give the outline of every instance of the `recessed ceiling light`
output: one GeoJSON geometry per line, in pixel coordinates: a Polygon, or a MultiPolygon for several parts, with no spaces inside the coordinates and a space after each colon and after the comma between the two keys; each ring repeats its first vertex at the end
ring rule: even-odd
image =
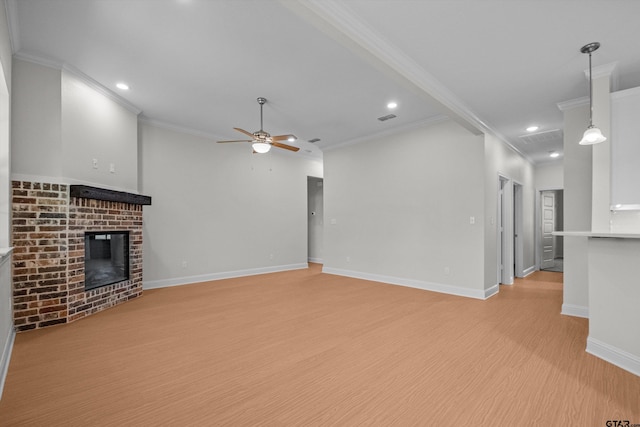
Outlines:
{"type": "Polygon", "coordinates": [[[527,131],[529,132],[533,132],[539,129],[539,127],[534,125],[534,126],[527,127],[526,130],[527,131]]]}
{"type": "Polygon", "coordinates": [[[560,154],[557,152],[551,152],[550,155],[550,157],[554,158],[559,157],[560,154]]]}
{"type": "Polygon", "coordinates": [[[129,90],[130,88],[126,83],[120,82],[121,83],[117,83],[116,86],[118,89],[125,90],[129,90]]]}
{"type": "Polygon", "coordinates": [[[394,109],[399,105],[395,102],[390,102],[387,104],[387,108],[390,109],[394,109]]]}

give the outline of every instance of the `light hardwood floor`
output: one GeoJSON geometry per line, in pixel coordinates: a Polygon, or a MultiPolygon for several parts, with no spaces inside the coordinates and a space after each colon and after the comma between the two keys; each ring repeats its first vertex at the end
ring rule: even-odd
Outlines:
{"type": "Polygon", "coordinates": [[[626,420],[640,424],[640,378],[586,353],[587,320],[560,315],[562,295],[561,273],[538,272],[510,287],[501,287],[498,295],[483,301],[325,274],[313,263],[309,269],[146,291],[143,297],[74,323],[17,335],[0,410],[0,425],[56,426],[145,425],[313,426],[317,425],[446,426],[605,426],[607,420],[626,420]]]}

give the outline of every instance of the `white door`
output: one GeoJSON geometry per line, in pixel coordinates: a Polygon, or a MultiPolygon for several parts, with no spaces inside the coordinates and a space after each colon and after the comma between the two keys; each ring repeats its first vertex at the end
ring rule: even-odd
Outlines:
{"type": "Polygon", "coordinates": [[[552,192],[542,192],[541,202],[542,200],[542,225],[542,248],[541,269],[546,269],[554,267],[555,250],[554,243],[555,240],[552,234],[555,226],[555,194],[552,192]]]}

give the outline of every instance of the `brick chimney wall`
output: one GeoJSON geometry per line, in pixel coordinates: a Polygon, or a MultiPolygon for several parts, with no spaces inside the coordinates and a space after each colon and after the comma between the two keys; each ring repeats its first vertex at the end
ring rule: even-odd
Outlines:
{"type": "Polygon", "coordinates": [[[23,181],[12,181],[12,190],[13,297],[14,325],[18,332],[71,322],[142,295],[142,205],[121,202],[69,197],[69,185],[23,181]],[[84,231],[118,231],[129,230],[129,280],[86,291],[84,289],[84,231]]]}

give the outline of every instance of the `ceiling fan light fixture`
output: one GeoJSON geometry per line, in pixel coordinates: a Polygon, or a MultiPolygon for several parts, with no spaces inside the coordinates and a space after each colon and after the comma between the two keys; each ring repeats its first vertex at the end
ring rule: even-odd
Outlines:
{"type": "Polygon", "coordinates": [[[593,125],[590,125],[584,133],[582,140],[578,143],[581,145],[591,145],[600,143],[605,142],[607,138],[602,134],[601,130],[593,125]]]}
{"type": "Polygon", "coordinates": [[[262,154],[269,152],[271,148],[271,144],[270,144],[263,142],[254,142],[252,145],[253,150],[257,153],[262,154]]]}

